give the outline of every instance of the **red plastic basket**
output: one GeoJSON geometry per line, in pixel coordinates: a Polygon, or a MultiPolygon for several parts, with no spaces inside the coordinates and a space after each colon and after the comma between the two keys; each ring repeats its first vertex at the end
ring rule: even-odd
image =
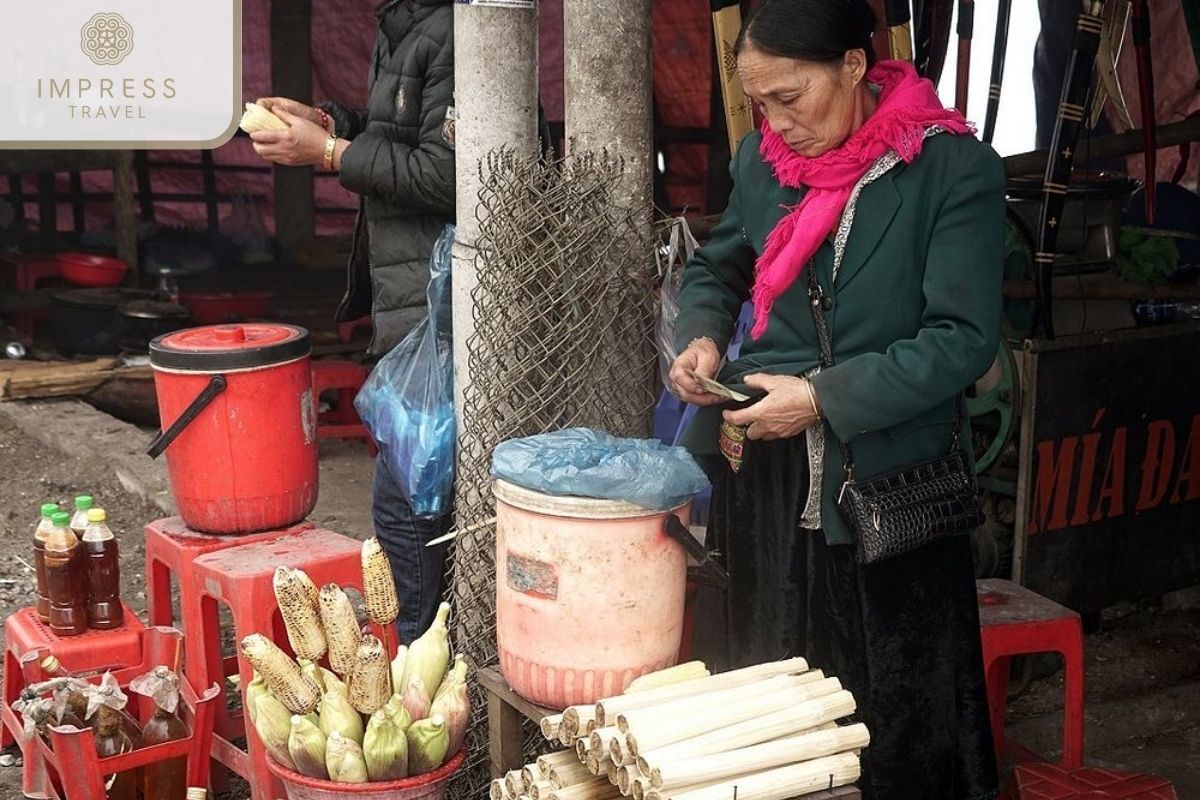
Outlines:
{"type": "Polygon", "coordinates": [[[310,778],[283,767],[268,758],[267,763],[270,770],[283,784],[287,792],[288,800],[345,800],[350,797],[368,800],[443,800],[448,782],[464,761],[467,749],[463,748],[440,768],[431,772],[395,781],[350,784],[310,778]]]}
{"type": "Polygon", "coordinates": [[[62,276],[70,282],[78,286],[94,288],[113,287],[121,284],[128,269],[128,265],[124,260],[93,254],[68,252],[56,254],[62,276]]]}

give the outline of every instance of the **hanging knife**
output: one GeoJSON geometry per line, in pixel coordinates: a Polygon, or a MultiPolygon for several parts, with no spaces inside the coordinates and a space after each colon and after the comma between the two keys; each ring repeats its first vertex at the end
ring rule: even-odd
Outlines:
{"type": "Polygon", "coordinates": [[[1146,220],[1148,225],[1154,225],[1157,171],[1157,141],[1154,81],[1150,48],[1151,33],[1148,0],[1133,0],[1133,39],[1137,57],[1137,68],[1144,154],[1146,220]]]}
{"type": "Polygon", "coordinates": [[[1085,116],[1087,98],[1103,25],[1103,0],[1087,0],[1084,13],[1079,16],[1065,75],[1043,183],[1043,204],[1040,220],[1038,246],[1035,255],[1035,273],[1038,298],[1037,314],[1047,338],[1054,339],[1052,299],[1052,281],[1058,234],[1079,135],[1085,116]]]}
{"type": "Polygon", "coordinates": [[[1003,77],[1012,4],[1012,0],[999,0],[997,12],[997,21],[993,51],[988,101],[983,132],[983,141],[989,144],[993,141],[998,113],[1003,77]]]}
{"type": "Polygon", "coordinates": [[[714,37],[719,73],[721,81],[722,100],[731,153],[735,152],[738,142],[753,129],[753,118],[748,98],[745,94],[737,71],[735,46],[742,24],[740,3],[736,0],[711,0],[710,6],[712,13],[714,37]]]}
{"type": "Polygon", "coordinates": [[[908,0],[885,0],[885,19],[888,30],[891,59],[913,62],[913,48],[911,26],[911,11],[908,0]]]}
{"type": "Polygon", "coordinates": [[[956,107],[960,113],[966,116],[968,107],[971,48],[973,39],[975,0],[959,0],[957,33],[958,37],[958,57],[956,75],[956,107]]]}

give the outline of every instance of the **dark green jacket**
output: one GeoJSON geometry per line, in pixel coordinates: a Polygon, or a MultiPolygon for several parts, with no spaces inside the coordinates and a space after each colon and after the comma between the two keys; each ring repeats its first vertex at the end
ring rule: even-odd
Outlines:
{"type": "MultiPolygon", "coordinates": [[[[1004,251],[1004,177],[1001,161],[991,148],[968,136],[937,134],[926,140],[922,154],[911,164],[899,164],[863,189],[835,286],[830,286],[834,250],[828,240],[812,260],[822,286],[833,302],[826,314],[833,342],[835,365],[813,378],[829,434],[851,443],[860,480],[949,452],[956,395],[986,371],[996,355],[1000,328],[1002,263],[1004,251]]],[[[685,270],[676,334],[680,351],[695,337],[708,336],[723,350],[731,338],[740,306],[749,297],[755,260],[775,223],[800,200],[800,191],[782,187],[759,155],[759,133],[744,138],[731,166],[735,185],[724,218],[685,270]]],[[[758,372],[799,376],[819,364],[818,345],[803,276],[776,301],[767,332],[758,340],[747,339],[737,360],[724,367],[718,379],[736,387],[745,375],[758,372]]],[[[848,543],[852,539],[836,510],[836,494],[843,481],[842,459],[835,441],[825,448],[822,523],[830,543],[848,543]]],[[[684,440],[694,453],[715,453],[719,409],[702,410],[684,440]]]]}
{"type": "Polygon", "coordinates": [[[368,109],[359,112],[331,103],[323,105],[333,116],[338,136],[352,140],[343,156],[340,175],[342,185],[362,197],[350,262],[348,289],[337,316],[343,321],[371,314],[374,322],[373,354],[385,354],[424,316],[429,254],[445,224],[452,221],[455,208],[455,170],[452,126],[448,125],[448,111],[453,105],[453,0],[392,0],[378,7],[379,31],[370,65],[368,109]]]}

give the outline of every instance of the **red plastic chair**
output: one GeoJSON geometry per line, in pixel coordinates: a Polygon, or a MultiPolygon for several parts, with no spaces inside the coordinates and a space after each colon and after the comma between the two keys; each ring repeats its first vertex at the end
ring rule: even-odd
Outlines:
{"type": "Polygon", "coordinates": [[[992,729],[998,757],[1006,751],[1019,761],[1045,761],[1007,737],[1004,728],[1007,700],[1009,662],[1013,656],[1050,652],[1061,654],[1065,665],[1063,745],[1060,766],[1069,769],[1082,767],[1084,727],[1084,674],[1082,626],[1078,614],[1024,587],[1006,580],[986,579],[977,582],[983,654],[992,729]]]}
{"type": "MultiPolygon", "coordinates": [[[[140,663],[142,658],[142,634],[145,627],[128,606],[124,606],[124,626],[111,630],[90,630],[77,636],[59,637],[38,619],[35,607],[24,608],[8,617],[5,622],[5,644],[3,690],[3,703],[6,708],[18,697],[26,682],[23,673],[22,660],[27,654],[43,651],[56,657],[66,670],[81,674],[101,673],[107,670],[116,670],[140,663]]],[[[7,746],[14,741],[15,732],[4,725],[0,733],[0,746],[7,746]]]]}
{"type": "MultiPolygon", "coordinates": [[[[223,601],[231,612],[237,641],[252,633],[261,633],[271,638],[285,650],[289,649],[273,590],[273,574],[280,564],[303,569],[318,586],[332,583],[361,590],[361,542],[324,529],[308,529],[288,536],[220,550],[196,558],[194,565],[195,584],[192,588],[199,594],[201,619],[196,629],[203,632],[205,663],[189,669],[194,682],[223,684],[228,674],[225,661],[221,657],[218,603],[223,601]]],[[[243,714],[230,715],[228,728],[217,730],[213,743],[213,759],[249,781],[254,800],[268,800],[284,796],[283,788],[269,770],[264,750],[251,726],[245,725],[243,714]],[[246,737],[248,750],[242,750],[232,740],[242,735],[246,737]]],[[[252,669],[240,658],[238,668],[244,689],[252,679],[252,669]]],[[[394,642],[394,636],[388,631],[379,631],[385,643],[394,642]]]]}
{"type": "MultiPolygon", "coordinates": [[[[14,255],[0,261],[6,281],[15,291],[22,292],[34,290],[40,282],[62,277],[61,266],[55,254],[31,254],[29,255],[14,255]]],[[[14,327],[32,338],[35,333],[35,327],[39,320],[48,318],[49,314],[45,311],[18,311],[14,316],[14,327]]]]}
{"type": "Polygon", "coordinates": [[[318,413],[318,438],[357,438],[370,442],[370,438],[354,407],[354,399],[368,376],[367,368],[355,362],[340,360],[318,360],[312,362],[314,400],[319,403],[322,394],[329,391],[337,391],[336,408],[318,413]]]}
{"type": "Polygon", "coordinates": [[[1011,800],[1120,800],[1178,800],[1171,782],[1157,776],[1097,769],[1067,769],[1051,764],[1026,764],[1015,767],[1011,788],[1006,796],[1011,800]]]}

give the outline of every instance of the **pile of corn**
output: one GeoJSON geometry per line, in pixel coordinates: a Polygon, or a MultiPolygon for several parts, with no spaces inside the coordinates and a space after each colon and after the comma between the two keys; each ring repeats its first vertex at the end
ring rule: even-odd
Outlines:
{"type": "MultiPolygon", "coordinates": [[[[363,633],[350,600],[340,586],[330,584],[318,589],[303,571],[280,566],[274,577],[275,592],[291,648],[298,657],[295,661],[263,634],[252,634],[241,641],[241,654],[254,669],[254,680],[245,688],[244,705],[268,754],[276,762],[305,776],[345,783],[397,780],[435,770],[460,749],[470,717],[466,663],[460,655],[451,663],[447,624],[450,606],[443,603],[432,626],[408,647],[401,646],[390,660],[379,638],[363,633]]],[[[365,541],[362,551],[364,600],[371,621],[381,626],[393,625],[399,610],[390,567],[376,539],[365,541]]]]}
{"type": "Polygon", "coordinates": [[[654,674],[621,695],[584,706],[574,706],[542,720],[542,732],[549,740],[569,745],[568,749],[547,755],[491,784],[491,800],[665,800],[785,800],[854,783],[860,775],[859,753],[870,741],[863,724],[837,724],[856,710],[854,698],[840,683],[798,658],[712,675],[697,662],[654,674]]]}

